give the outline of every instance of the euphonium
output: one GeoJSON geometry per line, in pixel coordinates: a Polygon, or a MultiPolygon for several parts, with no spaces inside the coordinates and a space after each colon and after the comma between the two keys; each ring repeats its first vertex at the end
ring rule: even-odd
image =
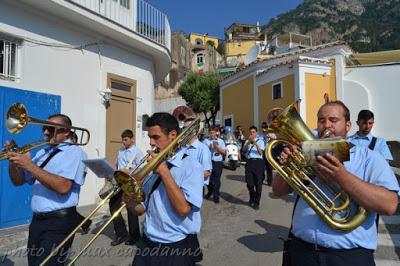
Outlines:
{"type": "Polygon", "coordinates": [[[145,165],[133,173],[131,175],[121,171],[116,171],[113,176],[125,194],[134,198],[139,201],[143,201],[145,197],[143,191],[143,184],[146,177],[164,160],[173,156],[179,147],[180,148],[186,146],[189,142],[198,132],[200,128],[200,118],[197,118],[186,128],[178,135],[176,139],[171,142],[167,147],[162,150],[145,165]]]}
{"type": "Polygon", "coordinates": [[[277,135],[277,139],[270,142],[265,152],[266,157],[271,164],[288,184],[321,218],[327,225],[336,230],[343,231],[350,231],[356,228],[364,222],[367,217],[368,213],[365,209],[357,205],[338,185],[322,175],[313,167],[305,166],[304,156],[300,153],[291,159],[286,165],[281,165],[273,158],[272,151],[276,145],[300,145],[303,141],[315,139],[311,132],[307,127],[296,110],[297,101],[283,110],[274,120],[269,130],[277,135]],[[357,206],[355,211],[349,207],[353,204],[357,206]],[[320,187],[316,184],[321,183],[320,187]]]}

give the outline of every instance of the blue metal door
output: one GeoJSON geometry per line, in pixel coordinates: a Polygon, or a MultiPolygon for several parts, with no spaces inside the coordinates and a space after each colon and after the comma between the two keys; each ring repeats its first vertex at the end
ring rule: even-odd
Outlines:
{"type": "MultiPolygon", "coordinates": [[[[19,135],[13,135],[8,132],[5,126],[5,118],[8,108],[15,102],[23,103],[28,110],[28,116],[44,120],[51,114],[59,113],[61,108],[61,97],[59,96],[11,88],[0,86],[0,145],[2,146],[6,140],[13,139],[19,146],[39,140],[43,139],[41,127],[36,125],[27,125],[19,135]]],[[[4,228],[17,225],[29,223],[32,215],[30,204],[31,194],[31,189],[29,185],[25,184],[22,186],[17,187],[12,184],[8,172],[9,161],[5,160],[0,162],[0,228],[4,228]]],[[[30,152],[33,157],[37,150],[30,152]]]]}

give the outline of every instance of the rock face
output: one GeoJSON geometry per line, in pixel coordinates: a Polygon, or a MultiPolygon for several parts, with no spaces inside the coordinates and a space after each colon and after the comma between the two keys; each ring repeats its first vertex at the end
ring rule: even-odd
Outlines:
{"type": "Polygon", "coordinates": [[[280,15],[272,19],[265,27],[269,39],[276,35],[287,32],[295,32],[312,36],[314,45],[339,40],[345,41],[355,50],[359,52],[365,52],[395,49],[400,49],[400,0],[306,0],[295,9],[280,15]]]}

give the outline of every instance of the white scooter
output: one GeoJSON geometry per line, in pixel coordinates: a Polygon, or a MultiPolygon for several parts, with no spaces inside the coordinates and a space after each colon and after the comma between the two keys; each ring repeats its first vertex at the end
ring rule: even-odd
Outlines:
{"type": "Polygon", "coordinates": [[[226,135],[224,141],[225,141],[226,149],[226,153],[223,164],[225,168],[231,169],[232,170],[236,170],[239,164],[239,150],[236,139],[232,133],[233,132],[227,132],[227,129],[226,131],[226,135]]]}

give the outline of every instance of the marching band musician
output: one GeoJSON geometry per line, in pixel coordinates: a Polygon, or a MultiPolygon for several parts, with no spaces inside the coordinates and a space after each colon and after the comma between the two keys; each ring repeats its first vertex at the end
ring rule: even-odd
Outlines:
{"type": "MultiPolygon", "coordinates": [[[[118,152],[117,163],[117,170],[128,169],[132,169],[139,165],[140,165],[143,154],[135,145],[135,139],[132,130],[127,129],[122,132],[121,137],[122,145],[118,152]]],[[[113,220],[113,224],[115,232],[116,238],[111,242],[111,246],[115,246],[120,244],[124,241],[126,245],[132,245],[136,243],[140,238],[140,232],[139,225],[138,216],[133,213],[128,209],[127,210],[129,234],[126,228],[125,222],[121,214],[120,214],[113,220]]],[[[122,190],[112,197],[109,202],[109,206],[111,215],[120,208],[121,204],[122,196],[122,190]]]]}
{"type": "Polygon", "coordinates": [[[217,127],[214,126],[210,128],[209,134],[209,138],[205,139],[204,142],[209,148],[211,154],[212,166],[212,170],[210,180],[208,186],[208,192],[205,197],[207,200],[212,194],[214,203],[219,203],[220,192],[221,182],[221,177],[223,169],[223,158],[226,154],[226,148],[225,144],[223,140],[219,138],[217,133],[219,132],[217,127]]]}
{"type": "MultiPolygon", "coordinates": [[[[360,146],[353,146],[350,150],[350,160],[342,164],[336,157],[329,153],[316,156],[316,168],[323,176],[336,182],[341,188],[346,193],[359,205],[369,212],[367,219],[359,226],[351,231],[343,232],[332,229],[300,198],[296,200],[291,231],[293,236],[288,249],[291,265],[363,265],[375,265],[373,253],[377,246],[377,230],[375,221],[377,213],[388,215],[394,214],[397,208],[399,185],[388,163],[376,152],[360,146]]],[[[317,129],[320,137],[339,137],[346,138],[351,126],[349,109],[340,101],[332,101],[321,106],[318,112],[317,129]]],[[[276,196],[286,195],[290,190],[289,185],[278,175],[273,180],[273,190],[276,196]]],[[[298,151],[294,148],[285,147],[280,156],[280,163],[286,163],[288,158],[298,151]]]]}
{"type": "Polygon", "coordinates": [[[262,191],[262,187],[263,181],[265,177],[264,172],[264,163],[262,155],[265,148],[265,143],[263,138],[258,138],[258,128],[252,125],[249,129],[250,135],[248,140],[244,143],[243,149],[246,154],[247,159],[245,169],[245,177],[250,198],[249,201],[249,206],[253,207],[257,211],[259,208],[262,191]]]}
{"type": "MultiPolygon", "coordinates": [[[[202,203],[203,170],[199,163],[185,154],[187,148],[183,148],[175,153],[173,157],[162,162],[154,169],[153,173],[145,183],[143,188],[146,198],[144,202],[138,203],[132,198],[125,196],[124,201],[139,215],[146,213],[144,224],[143,240],[138,249],[142,251],[146,250],[150,252],[137,252],[132,265],[195,265],[194,256],[198,251],[195,247],[195,236],[200,230],[201,223],[199,214],[202,203]]],[[[171,115],[167,113],[155,113],[147,120],[148,132],[151,146],[161,150],[165,149],[171,142],[177,138],[179,131],[178,121],[171,115]]],[[[152,156],[157,156],[153,152],[149,151],[152,156]]]]}
{"type": "MultiPolygon", "coordinates": [[[[204,174],[204,185],[209,185],[209,179],[212,170],[212,166],[211,157],[207,146],[199,140],[196,134],[189,142],[187,146],[187,152],[188,156],[195,160],[199,162],[203,168],[204,174]]],[[[188,117],[184,122],[184,129],[190,125],[195,119],[194,117],[188,117]]],[[[200,252],[196,258],[195,262],[200,262],[202,259],[202,252],[200,252]]],[[[197,238],[196,236],[197,246],[200,246],[197,238]]],[[[200,213],[196,213],[196,214],[200,216],[200,213]]],[[[203,188],[203,195],[204,193],[204,186],[203,188]]]]}
{"type": "MultiPolygon", "coordinates": [[[[32,186],[32,195],[31,206],[33,211],[33,215],[29,230],[29,235],[27,247],[28,261],[29,265],[38,265],[51,253],[52,249],[62,242],[73,229],[80,223],[81,219],[77,214],[76,207],[78,203],[80,188],[84,181],[85,165],[81,162],[87,156],[79,146],[71,145],[71,129],[72,124],[70,119],[67,115],[57,114],[49,117],[47,121],[64,125],[66,128],[43,127],[43,133],[46,139],[51,142],[62,143],[57,145],[51,145],[38,151],[35,157],[32,160],[29,152],[23,154],[12,152],[8,153],[10,162],[9,169],[10,176],[14,185],[19,186],[27,183],[32,186]]],[[[68,249],[71,247],[73,239],[72,237],[59,252],[49,261],[48,265],[64,265],[68,249]]],[[[7,143],[5,147],[7,150],[7,143]]]]}
{"type": "MultiPolygon", "coordinates": [[[[187,154],[193,158],[193,159],[198,161],[203,167],[204,171],[204,185],[208,185],[209,184],[212,168],[211,155],[209,151],[207,146],[199,140],[197,136],[195,136],[189,141],[187,149],[187,154]]],[[[189,126],[192,121],[194,121],[194,117],[189,117],[191,118],[187,118],[184,122],[184,128],[189,126]]]]}

